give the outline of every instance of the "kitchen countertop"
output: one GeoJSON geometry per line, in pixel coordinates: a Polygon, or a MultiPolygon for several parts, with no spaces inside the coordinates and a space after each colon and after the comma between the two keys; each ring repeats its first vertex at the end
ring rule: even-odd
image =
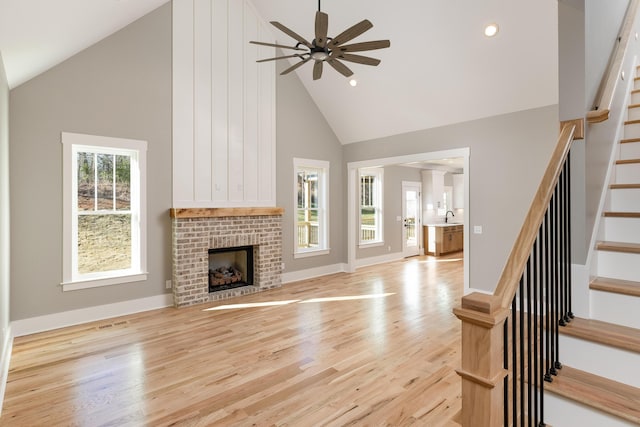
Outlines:
{"type": "Polygon", "coordinates": [[[432,227],[443,227],[456,226],[465,225],[462,223],[436,223],[432,224],[426,224],[423,226],[432,227]]]}

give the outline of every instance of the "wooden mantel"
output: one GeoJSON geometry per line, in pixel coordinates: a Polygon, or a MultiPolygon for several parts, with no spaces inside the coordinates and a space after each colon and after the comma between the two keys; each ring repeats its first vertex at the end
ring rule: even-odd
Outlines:
{"type": "Polygon", "coordinates": [[[284,212],[284,208],[278,207],[249,207],[247,208],[239,207],[233,208],[170,208],[170,214],[171,218],[199,218],[232,217],[257,216],[281,216],[284,212]]]}

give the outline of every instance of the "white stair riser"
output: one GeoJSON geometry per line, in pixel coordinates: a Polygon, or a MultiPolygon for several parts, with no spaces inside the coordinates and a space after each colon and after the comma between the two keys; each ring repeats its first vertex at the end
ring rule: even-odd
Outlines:
{"type": "Polygon", "coordinates": [[[632,93],[631,96],[630,104],[640,104],[640,93],[632,93]]]}
{"type": "Polygon", "coordinates": [[[640,164],[635,163],[633,164],[622,164],[616,165],[616,183],[640,183],[640,164]]]}
{"type": "Polygon", "coordinates": [[[635,107],[633,108],[628,108],[628,115],[627,120],[636,120],[640,119],[640,107],[635,107]]]}
{"type": "Polygon", "coordinates": [[[640,297],[631,296],[608,292],[592,290],[590,292],[591,318],[602,321],[635,328],[640,328],[640,316],[637,315],[640,311],[640,297]]]}
{"type": "Polygon", "coordinates": [[[640,212],[640,189],[615,189],[610,191],[611,209],[612,211],[633,212],[640,212]]]}
{"type": "Polygon", "coordinates": [[[560,351],[560,359],[561,363],[572,367],[578,369],[635,387],[640,387],[640,369],[628,369],[632,366],[640,366],[640,354],[625,350],[565,335],[561,333],[559,337],[560,341],[559,347],[560,351]],[[607,363],[602,363],[604,359],[607,363]]]}
{"type": "MultiPolygon", "coordinates": [[[[619,252],[603,251],[599,250],[597,253],[597,271],[598,276],[624,280],[628,280],[640,282],[640,254],[624,253],[619,252]]],[[[640,304],[638,307],[640,314],[640,304]]],[[[640,316],[637,316],[640,321],[640,316]]],[[[640,324],[638,326],[640,329],[640,324]]]]}
{"type": "Polygon", "coordinates": [[[625,124],[624,127],[624,138],[633,138],[640,137],[640,123],[636,123],[634,124],[625,124]]]}
{"type": "Polygon", "coordinates": [[[637,425],[630,422],[577,402],[549,392],[546,392],[544,396],[545,414],[544,424],[559,427],[575,426],[586,427],[637,427],[637,425]]]}
{"type": "Polygon", "coordinates": [[[640,243],[640,219],[630,218],[618,218],[604,217],[604,228],[605,232],[604,239],[608,241],[612,241],[630,243],[640,243]]]}
{"type": "Polygon", "coordinates": [[[620,144],[620,159],[635,159],[640,158],[640,142],[635,142],[633,143],[626,143],[620,144]]]}

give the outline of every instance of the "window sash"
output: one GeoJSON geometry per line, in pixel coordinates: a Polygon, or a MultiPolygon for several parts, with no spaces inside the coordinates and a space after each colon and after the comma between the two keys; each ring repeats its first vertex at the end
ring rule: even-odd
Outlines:
{"type": "Polygon", "coordinates": [[[383,242],[382,227],[382,183],[383,176],[381,170],[376,169],[375,171],[367,170],[360,171],[360,203],[358,220],[359,222],[359,241],[361,245],[383,242]]]}

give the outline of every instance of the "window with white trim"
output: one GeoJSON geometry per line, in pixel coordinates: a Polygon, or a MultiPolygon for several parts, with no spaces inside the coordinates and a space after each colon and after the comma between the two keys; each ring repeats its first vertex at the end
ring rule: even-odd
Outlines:
{"type": "Polygon", "coordinates": [[[294,158],[294,202],[295,206],[294,237],[294,257],[299,258],[308,256],[329,254],[329,223],[328,219],[329,203],[329,162],[316,160],[294,158]]]}
{"type": "Polygon", "coordinates": [[[63,156],[63,290],[73,290],[138,281],[146,279],[146,141],[133,140],[62,132],[63,156]]]}
{"type": "Polygon", "coordinates": [[[359,170],[359,180],[360,184],[359,189],[359,231],[359,242],[361,246],[381,244],[384,242],[383,233],[383,168],[363,168],[359,170]]]}

